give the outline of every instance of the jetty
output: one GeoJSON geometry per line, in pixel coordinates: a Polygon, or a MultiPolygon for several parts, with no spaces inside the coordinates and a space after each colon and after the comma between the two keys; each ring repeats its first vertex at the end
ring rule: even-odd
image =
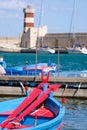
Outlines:
{"type": "MultiPolygon", "coordinates": [[[[41,77],[37,76],[36,77],[34,76],[8,76],[4,75],[6,76],[0,76],[0,96],[25,96],[26,94],[26,86],[28,86],[28,90],[29,92],[33,90],[33,88],[37,86],[32,87],[34,86],[31,84],[36,84],[36,85],[40,83],[38,82],[41,82],[41,77]]],[[[58,77],[50,77],[48,81],[48,82],[53,84],[57,83],[61,84],[61,88],[53,94],[55,95],[53,96],[60,97],[75,98],[87,99],[87,78],[74,78],[58,77]]]]}

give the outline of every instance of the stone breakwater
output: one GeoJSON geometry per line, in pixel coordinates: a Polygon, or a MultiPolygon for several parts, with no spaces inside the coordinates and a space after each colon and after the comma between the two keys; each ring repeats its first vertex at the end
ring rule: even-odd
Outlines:
{"type": "MultiPolygon", "coordinates": [[[[33,44],[33,42],[29,43],[29,38],[30,34],[29,33],[24,35],[26,36],[24,38],[23,39],[21,34],[19,37],[0,37],[0,51],[6,51],[9,52],[7,51],[15,52],[13,51],[18,51],[18,52],[22,50],[24,52],[30,52],[28,48],[30,48],[30,46],[28,45],[33,44]],[[26,46],[26,49],[22,48],[20,48],[20,46],[22,47],[26,46]],[[26,42],[27,38],[28,40],[27,45],[26,42]],[[23,42],[23,46],[22,44],[23,42]]],[[[59,33],[51,34],[53,33],[48,34],[48,32],[43,38],[43,44],[44,46],[48,46],[52,48],[55,48],[57,52],[59,50],[56,48],[60,48],[62,52],[63,54],[63,52],[66,53],[64,52],[66,51],[61,49],[66,49],[66,47],[70,47],[71,45],[70,38],[72,41],[72,34],[68,33],[59,33]]],[[[77,37],[76,41],[77,43],[81,43],[82,45],[84,44],[86,48],[87,46],[87,33],[76,33],[76,39],[77,37]]],[[[41,47],[42,43],[42,39],[40,39],[40,42],[39,44],[41,47]]]]}
{"type": "Polygon", "coordinates": [[[15,51],[19,52],[21,50],[20,45],[20,41],[21,43],[20,37],[0,37],[0,51],[3,52],[17,52],[15,51]]]}
{"type": "MultiPolygon", "coordinates": [[[[27,53],[25,52],[32,53],[36,53],[36,50],[34,49],[24,48],[20,47],[21,39],[20,37],[0,37],[0,52],[18,52],[27,53]]],[[[61,49],[60,52],[61,53],[67,53],[65,49],[61,49]]],[[[55,51],[56,49],[56,53],[58,53],[58,49],[56,47],[55,51]]]]}

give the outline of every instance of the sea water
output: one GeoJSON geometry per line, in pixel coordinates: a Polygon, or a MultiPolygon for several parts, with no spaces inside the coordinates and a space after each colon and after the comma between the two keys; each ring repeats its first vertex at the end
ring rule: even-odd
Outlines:
{"type": "MultiPolygon", "coordinates": [[[[56,54],[39,54],[37,58],[39,63],[48,62],[50,59],[50,61],[58,64],[59,66],[59,72],[66,76],[66,74],[69,75],[81,73],[86,75],[87,69],[87,55],[79,54],[60,54],[59,56],[56,54]]],[[[87,130],[87,100],[71,99],[66,99],[66,105],[65,103],[66,110],[64,118],[64,128],[63,126],[62,130],[87,130]]],[[[27,60],[29,64],[37,62],[36,61],[36,56],[35,54],[23,53],[0,53],[0,56],[4,56],[3,57],[7,64],[7,66],[17,66],[24,65],[27,60]]],[[[0,98],[0,101],[8,99],[9,98],[0,98]]],[[[77,74],[76,76],[78,76],[77,74]]]]}
{"type": "MultiPolygon", "coordinates": [[[[58,64],[58,60],[59,58],[60,70],[66,71],[64,70],[82,70],[87,69],[87,55],[79,54],[60,54],[58,57],[58,54],[38,54],[37,57],[37,62],[48,62],[50,59],[50,61],[58,64]]],[[[6,62],[8,66],[18,65],[22,65],[26,63],[24,62],[28,61],[29,64],[34,63],[36,63],[36,54],[32,53],[0,53],[0,56],[4,56],[3,57],[6,62]]]]}
{"type": "Polygon", "coordinates": [[[81,100],[77,99],[79,100],[75,99],[65,99],[67,100],[65,105],[66,109],[64,119],[64,125],[62,129],[63,130],[87,130],[87,100],[81,100]]]}
{"type": "MultiPolygon", "coordinates": [[[[87,55],[81,54],[59,54],[59,57],[58,54],[38,54],[37,57],[37,62],[40,63],[46,62],[46,63],[50,61],[53,63],[56,63],[58,66],[58,71],[60,76],[75,77],[79,77],[77,76],[83,77],[87,77],[87,55]]],[[[35,65],[36,61],[36,54],[32,53],[34,54],[30,53],[0,53],[0,55],[4,57],[4,59],[6,62],[8,67],[14,66],[18,66],[25,65],[26,61],[30,64],[34,63],[35,65]]]]}

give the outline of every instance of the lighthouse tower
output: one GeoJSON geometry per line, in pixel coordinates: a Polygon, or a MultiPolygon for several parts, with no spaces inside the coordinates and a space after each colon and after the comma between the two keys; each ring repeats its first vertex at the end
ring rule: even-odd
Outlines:
{"type": "Polygon", "coordinates": [[[44,37],[47,32],[47,26],[40,27],[38,28],[34,26],[34,15],[35,11],[34,8],[30,7],[32,6],[26,6],[28,7],[24,8],[23,12],[24,10],[24,31],[22,35],[21,40],[20,46],[26,48],[32,48],[30,49],[34,48],[35,49],[36,48],[37,36],[40,38],[40,37],[44,37]],[[39,33],[38,35],[38,31],[39,29],[39,33]]]}
{"type": "Polygon", "coordinates": [[[23,12],[24,10],[24,33],[28,31],[28,29],[34,27],[34,12],[35,12],[34,8],[30,7],[32,6],[26,6],[28,7],[24,8],[23,12]]]}

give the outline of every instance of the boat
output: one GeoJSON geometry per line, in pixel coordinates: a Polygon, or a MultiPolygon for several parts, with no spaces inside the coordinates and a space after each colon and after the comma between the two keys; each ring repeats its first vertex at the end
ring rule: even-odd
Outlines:
{"type": "Polygon", "coordinates": [[[76,0],[74,0],[73,7],[72,16],[71,20],[70,29],[71,31],[71,27],[73,32],[69,35],[70,47],[67,47],[67,52],[72,54],[73,53],[78,54],[76,53],[81,54],[87,54],[87,48],[84,46],[85,45],[79,42],[77,36],[76,38],[75,28],[75,24],[74,26],[75,20],[76,15],[75,17],[76,9],[76,0]],[[72,29],[72,27],[73,27],[73,28],[72,29]]]}
{"type": "Polygon", "coordinates": [[[38,49],[38,53],[45,53],[43,54],[47,53],[45,54],[50,53],[54,54],[55,53],[55,49],[50,48],[50,47],[45,46],[43,47],[42,47],[38,49]]]}
{"type": "Polygon", "coordinates": [[[45,75],[47,75],[47,71],[48,72],[52,73],[49,75],[53,76],[56,76],[57,74],[57,68],[56,64],[53,64],[50,66],[49,67],[47,63],[38,63],[37,66],[37,68],[35,64],[32,64],[27,66],[23,66],[19,67],[19,66],[7,68],[5,69],[6,71],[6,75],[23,75],[27,76],[25,75],[30,76],[36,76],[34,75],[40,76],[42,71],[44,71],[45,75]]]}
{"type": "Polygon", "coordinates": [[[6,74],[7,75],[14,75],[29,76],[41,76],[41,73],[44,72],[44,75],[47,75],[48,72],[50,72],[50,76],[57,76],[57,65],[55,63],[51,63],[49,60],[48,63],[42,63],[32,64],[28,64],[28,63],[27,61],[26,65],[20,66],[11,67],[7,67],[5,68],[6,74]]]}
{"type": "Polygon", "coordinates": [[[6,68],[6,63],[2,56],[0,56],[0,65],[5,68],[6,68]]]}
{"type": "Polygon", "coordinates": [[[42,63],[32,64],[28,64],[27,60],[26,63],[26,64],[21,66],[7,67],[5,60],[4,61],[3,57],[1,57],[0,65],[2,66],[4,70],[6,75],[13,75],[28,76],[41,76],[42,70],[46,76],[48,72],[50,72],[50,76],[57,76],[57,71],[58,69],[57,64],[53,63],[52,64],[50,60],[49,59],[48,63],[42,63]]]}
{"type": "Polygon", "coordinates": [[[86,47],[81,45],[82,44],[73,44],[73,46],[68,48],[67,49],[68,53],[71,54],[69,53],[73,54],[71,53],[80,54],[87,54],[87,48],[86,47]]]}
{"type": "Polygon", "coordinates": [[[57,76],[57,68],[56,64],[53,64],[50,66],[49,67],[47,63],[38,63],[37,66],[37,68],[35,64],[31,64],[27,66],[21,66],[9,67],[5,69],[6,71],[6,75],[19,75],[24,76],[22,75],[29,76],[36,76],[34,75],[40,76],[42,71],[44,71],[45,75],[47,75],[47,71],[48,72],[52,73],[49,75],[53,76],[57,76]]]}
{"type": "MultiPolygon", "coordinates": [[[[50,53],[54,54],[55,52],[55,48],[51,48],[48,46],[44,45],[44,37],[43,39],[44,34],[44,30],[42,28],[42,32],[41,33],[42,33],[42,37],[40,38],[40,27],[38,30],[37,41],[36,45],[37,43],[36,48],[36,49],[38,53],[42,53],[45,54],[50,53]],[[39,40],[41,39],[41,45],[39,45],[40,40],[39,42],[39,40]]],[[[39,25],[40,23],[42,27],[43,25],[42,23],[43,19],[43,15],[44,11],[43,13],[44,9],[44,1],[41,1],[41,5],[40,16],[39,23],[40,21],[39,25]]]]}
{"type": "Polygon", "coordinates": [[[0,75],[5,75],[6,73],[5,69],[6,67],[6,63],[7,62],[3,61],[3,57],[1,55],[0,58],[0,75]]]}
{"type": "Polygon", "coordinates": [[[60,130],[63,126],[64,122],[63,117],[64,119],[65,109],[64,104],[62,104],[57,100],[54,98],[53,93],[55,91],[60,88],[61,85],[59,84],[48,84],[49,72],[46,78],[43,77],[43,73],[42,76],[42,81],[31,93],[26,96],[28,97],[23,97],[10,100],[6,101],[0,102],[0,130],[4,129],[8,130],[12,129],[14,130],[18,129],[27,130],[60,130]]]}
{"type": "Polygon", "coordinates": [[[40,76],[43,71],[46,76],[49,71],[50,73],[50,75],[53,76],[57,76],[57,65],[54,63],[48,64],[50,63],[38,63],[36,67],[36,64],[32,64],[27,67],[25,67],[27,66],[23,67],[23,71],[27,72],[27,74],[31,76],[35,76],[35,74],[38,76],[40,76]]]}

